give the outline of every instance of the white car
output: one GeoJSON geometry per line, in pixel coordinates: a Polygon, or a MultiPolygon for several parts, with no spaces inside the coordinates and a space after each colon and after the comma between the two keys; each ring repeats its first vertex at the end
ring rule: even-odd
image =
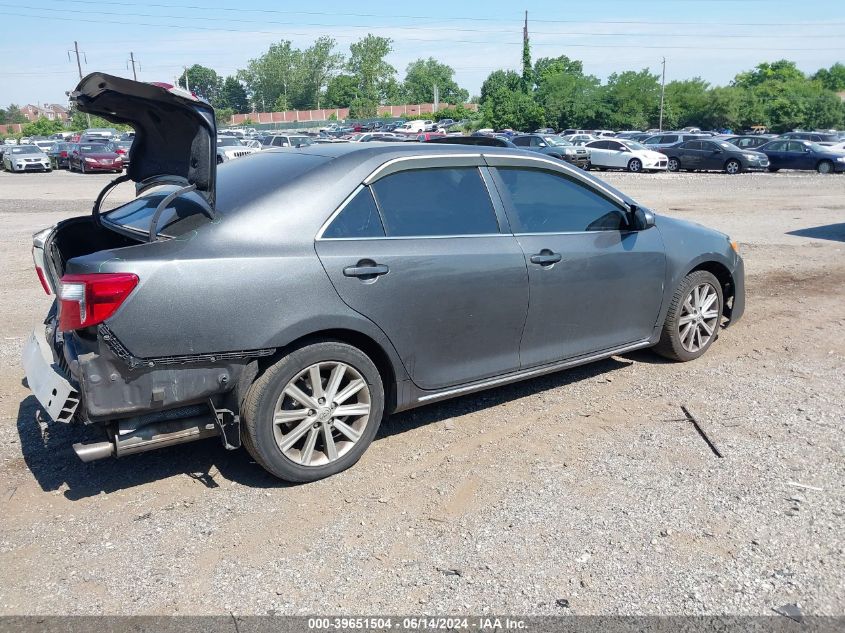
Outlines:
{"type": "Polygon", "coordinates": [[[829,149],[838,152],[845,152],[845,140],[843,140],[828,147],[827,149],[829,149]]]}
{"type": "Polygon", "coordinates": [[[666,155],[649,149],[639,143],[625,140],[605,139],[585,144],[591,153],[590,158],[590,167],[602,169],[622,169],[636,173],[647,171],[667,170],[668,160],[666,155]]]}
{"type": "Polygon", "coordinates": [[[33,142],[33,145],[37,146],[40,150],[46,154],[50,149],[57,141],[51,140],[40,140],[33,142]]]}
{"type": "Polygon", "coordinates": [[[419,134],[429,130],[434,126],[434,122],[431,120],[413,120],[405,123],[394,129],[394,132],[398,134],[419,134]]]}
{"type": "Polygon", "coordinates": [[[230,160],[255,153],[261,150],[245,146],[238,138],[227,136],[218,136],[217,141],[217,165],[230,160]]]}

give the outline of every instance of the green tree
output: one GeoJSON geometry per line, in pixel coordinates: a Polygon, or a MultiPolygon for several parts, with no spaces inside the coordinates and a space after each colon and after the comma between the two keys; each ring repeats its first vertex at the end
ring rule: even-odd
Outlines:
{"type": "Polygon", "coordinates": [[[9,124],[24,124],[28,122],[27,118],[16,104],[9,104],[5,111],[5,119],[4,123],[9,124]]]}
{"type": "Polygon", "coordinates": [[[603,94],[600,82],[596,77],[566,72],[546,73],[539,84],[535,95],[538,103],[543,107],[546,117],[546,124],[557,129],[585,127],[603,126],[604,117],[601,98],[603,94]]]}
{"type": "Polygon", "coordinates": [[[823,68],[819,70],[813,75],[813,79],[819,81],[825,89],[837,92],[845,91],[845,64],[837,62],[828,69],[823,68]]]}
{"type": "Polygon", "coordinates": [[[646,68],[639,72],[631,71],[611,74],[604,89],[603,100],[607,114],[606,125],[612,129],[647,129],[658,120],[660,86],[657,75],[651,74],[646,68]]]}
{"type": "Polygon", "coordinates": [[[350,55],[347,65],[347,70],[357,79],[358,87],[358,95],[356,105],[356,110],[371,112],[379,104],[387,101],[390,92],[394,90],[396,70],[385,60],[386,56],[392,52],[392,39],[368,34],[365,38],[350,44],[350,55]]]}
{"type": "Polygon", "coordinates": [[[215,113],[216,123],[218,128],[227,127],[231,124],[231,116],[236,112],[232,109],[227,107],[215,108],[215,113]]]}
{"type": "Polygon", "coordinates": [[[187,78],[187,85],[193,93],[210,103],[215,103],[218,98],[222,82],[221,77],[212,69],[198,64],[194,64],[185,70],[179,78],[180,85],[184,86],[187,78]]]}
{"type": "Polygon", "coordinates": [[[344,59],[342,54],[334,52],[335,40],[326,36],[317,39],[314,44],[302,53],[302,100],[307,108],[315,107],[319,109],[324,96],[323,92],[334,75],[343,65],[344,59]]]}
{"type": "Polygon", "coordinates": [[[330,108],[345,108],[350,106],[358,94],[358,81],[353,75],[337,75],[330,80],[326,90],[324,106],[330,108]]]}
{"type": "Polygon", "coordinates": [[[257,108],[264,110],[275,107],[280,110],[297,109],[302,108],[298,93],[301,92],[302,80],[302,52],[292,46],[290,41],[284,40],[270,46],[265,54],[248,62],[246,69],[238,71],[238,78],[244,83],[248,94],[257,108]]]}
{"type": "Polygon", "coordinates": [[[664,129],[675,129],[690,126],[699,126],[703,125],[702,121],[710,108],[709,84],[697,76],[693,79],[678,81],[671,81],[665,85],[664,116],[663,125],[664,129]]]}
{"type": "Polygon", "coordinates": [[[48,136],[52,134],[63,130],[64,126],[61,120],[51,120],[45,117],[39,117],[37,121],[26,124],[22,128],[22,134],[25,136],[48,136]]]}
{"type": "Polygon", "coordinates": [[[229,76],[223,81],[215,107],[226,109],[230,109],[235,113],[246,113],[250,111],[248,96],[242,84],[233,76],[229,76]]]}
{"type": "Polygon", "coordinates": [[[581,61],[577,60],[572,60],[565,55],[553,58],[544,57],[537,60],[534,65],[533,74],[535,83],[539,86],[546,78],[560,74],[583,75],[583,65],[581,61]]]}
{"type": "Polygon", "coordinates": [[[489,75],[482,84],[479,101],[480,104],[484,104],[491,94],[498,91],[501,87],[513,91],[520,90],[521,86],[521,77],[516,72],[512,71],[496,70],[489,75]]]}
{"type": "Polygon", "coordinates": [[[797,67],[795,63],[787,60],[781,60],[771,63],[766,62],[760,64],[753,70],[738,74],[732,84],[742,88],[753,88],[765,84],[770,84],[774,82],[781,82],[793,80],[804,80],[805,76],[797,67]]]}
{"type": "Polygon", "coordinates": [[[520,90],[511,90],[503,86],[488,96],[482,107],[482,119],[484,124],[495,129],[510,128],[517,130],[527,130],[536,129],[544,124],[545,116],[543,109],[536,101],[533,96],[520,90]]]}
{"type": "Polygon", "coordinates": [[[468,91],[459,87],[454,78],[454,71],[450,66],[441,63],[430,57],[426,60],[420,59],[410,63],[406,70],[406,75],[403,87],[404,97],[408,103],[428,103],[433,102],[433,86],[438,85],[440,100],[452,104],[464,104],[469,96],[468,91]]]}

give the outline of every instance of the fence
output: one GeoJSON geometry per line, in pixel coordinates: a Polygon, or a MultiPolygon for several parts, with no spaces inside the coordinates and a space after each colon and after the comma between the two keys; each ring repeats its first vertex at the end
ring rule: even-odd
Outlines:
{"type": "Polygon", "coordinates": [[[22,132],[22,124],[9,124],[7,125],[0,125],[0,135],[5,135],[18,134],[22,132]]]}
{"type": "MultiPolygon", "coordinates": [[[[349,118],[349,108],[336,108],[334,109],[300,110],[277,112],[257,112],[231,115],[230,125],[240,125],[248,120],[255,124],[298,123],[323,122],[333,119],[340,121],[349,118]]],[[[389,105],[378,107],[377,116],[395,118],[430,113],[434,113],[434,104],[430,103],[425,104],[389,105]]],[[[465,104],[464,107],[471,110],[477,110],[477,104],[465,104]]],[[[439,104],[440,109],[450,108],[454,106],[447,104],[439,104]]]]}

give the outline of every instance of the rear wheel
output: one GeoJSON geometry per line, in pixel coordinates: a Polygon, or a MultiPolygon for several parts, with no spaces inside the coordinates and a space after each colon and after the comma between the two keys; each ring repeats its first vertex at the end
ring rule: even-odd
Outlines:
{"type": "Polygon", "coordinates": [[[742,165],[738,160],[734,159],[729,159],[725,164],[725,172],[732,175],[736,174],[741,173],[742,169],[742,165]]]}
{"type": "Polygon", "coordinates": [[[674,157],[668,158],[667,169],[672,172],[676,172],[680,170],[680,160],[674,157]]]}
{"type": "Polygon", "coordinates": [[[706,271],[696,271],[686,276],[677,287],[670,303],[660,340],[654,350],[665,357],[679,361],[693,360],[704,354],[717,337],[721,319],[723,300],[721,285],[714,275],[706,271]]]}
{"type": "Polygon", "coordinates": [[[832,173],[834,168],[832,162],[827,160],[823,160],[817,165],[817,169],[818,173],[823,174],[828,174],[832,173]]]}
{"type": "Polygon", "coordinates": [[[636,158],[632,158],[628,163],[627,167],[628,171],[634,173],[638,173],[642,171],[642,162],[636,158]]]}
{"type": "Polygon", "coordinates": [[[291,482],[311,482],[340,472],[355,464],[372,441],[380,424],[384,407],[384,389],[379,372],[369,357],[353,346],[337,341],[327,341],[313,344],[294,350],[265,371],[250,388],[242,410],[244,421],[244,445],[258,463],[275,476],[291,482]]]}

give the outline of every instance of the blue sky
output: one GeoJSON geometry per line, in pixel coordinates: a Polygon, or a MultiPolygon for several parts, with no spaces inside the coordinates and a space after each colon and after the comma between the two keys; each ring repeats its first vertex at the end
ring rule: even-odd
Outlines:
{"type": "Polygon", "coordinates": [[[416,58],[432,56],[455,67],[458,82],[476,95],[484,78],[495,68],[520,68],[522,15],[528,9],[533,58],[564,54],[584,62],[585,71],[604,79],[612,72],[648,68],[658,73],[663,55],[667,61],[667,81],[699,76],[714,84],[726,84],[734,75],[763,61],[791,58],[807,73],[845,59],[845,0],[594,0],[590,2],[533,1],[518,3],[496,0],[462,3],[433,0],[422,2],[372,1],[360,3],[326,0],[316,3],[286,3],[275,0],[152,0],[142,3],[129,0],[0,0],[0,104],[65,102],[65,93],[78,82],[76,63],[67,57],[75,39],[85,53],[83,73],[100,70],[131,77],[128,62],[130,50],[140,62],[139,80],[172,82],[183,66],[198,63],[215,68],[220,74],[231,74],[282,38],[302,48],[324,33],[337,39],[338,49],[346,53],[351,42],[370,32],[394,39],[394,52],[387,58],[403,78],[406,65],[416,58]]]}

